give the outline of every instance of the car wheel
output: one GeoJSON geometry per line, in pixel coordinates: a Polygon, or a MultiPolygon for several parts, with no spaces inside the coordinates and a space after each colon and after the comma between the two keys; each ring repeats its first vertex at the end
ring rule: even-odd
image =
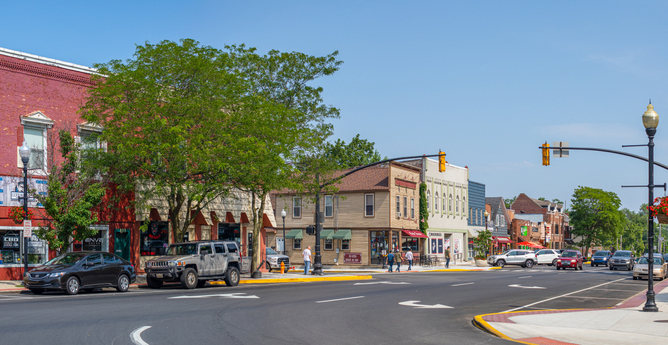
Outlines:
{"type": "Polygon", "coordinates": [[[633,280],[637,280],[639,278],[635,276],[632,277],[633,280]]]}
{"type": "Polygon", "coordinates": [[[40,295],[44,292],[44,289],[43,289],[33,288],[35,289],[30,289],[30,290],[33,294],[40,295]]]}
{"type": "Polygon", "coordinates": [[[609,266],[609,270],[613,270],[613,267],[611,266],[609,266]]]}
{"type": "Polygon", "coordinates": [[[534,263],[533,262],[532,260],[528,260],[526,261],[524,266],[527,268],[532,268],[534,263]]]}
{"type": "Polygon", "coordinates": [[[147,286],[148,284],[149,288],[156,289],[161,288],[163,284],[163,281],[151,278],[152,277],[147,277],[147,286]]]}
{"type": "Polygon", "coordinates": [[[70,295],[75,295],[79,292],[80,286],[79,280],[75,277],[71,277],[67,280],[66,285],[66,293],[70,295]]]}
{"type": "Polygon", "coordinates": [[[181,276],[181,285],[185,288],[189,289],[193,289],[197,287],[198,280],[198,276],[196,271],[192,268],[186,268],[181,276]]]}
{"type": "Polygon", "coordinates": [[[118,279],[116,288],[118,292],[127,292],[129,288],[130,282],[129,277],[125,274],[121,274],[118,279]]]}
{"type": "Polygon", "coordinates": [[[205,285],[207,281],[205,280],[198,280],[197,284],[197,288],[203,288],[205,285]]]}
{"type": "Polygon", "coordinates": [[[505,260],[501,259],[502,260],[498,260],[496,264],[496,266],[498,266],[502,268],[505,266],[505,260]]]}
{"type": "Polygon", "coordinates": [[[266,266],[266,267],[269,272],[272,272],[272,269],[270,264],[268,262],[266,266]]]}
{"type": "Polygon", "coordinates": [[[557,265],[557,261],[559,260],[555,259],[552,261],[552,265],[555,266],[557,265]]]}
{"type": "Polygon", "coordinates": [[[227,286],[235,286],[239,284],[240,279],[239,270],[235,267],[228,267],[225,277],[225,282],[227,286]]]}

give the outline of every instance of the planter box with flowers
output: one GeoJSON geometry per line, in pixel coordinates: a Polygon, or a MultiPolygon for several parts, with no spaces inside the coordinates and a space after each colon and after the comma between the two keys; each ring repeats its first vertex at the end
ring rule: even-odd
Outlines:
{"type": "Polygon", "coordinates": [[[661,224],[668,224],[668,197],[662,197],[654,199],[654,203],[652,206],[648,206],[649,211],[652,216],[657,218],[658,222],[661,224]]]}
{"type": "Polygon", "coordinates": [[[29,220],[33,219],[34,215],[30,209],[28,209],[28,213],[26,218],[26,216],[23,207],[18,206],[16,207],[10,207],[8,214],[9,218],[13,220],[16,224],[20,224],[23,223],[24,219],[28,219],[29,220]]]}

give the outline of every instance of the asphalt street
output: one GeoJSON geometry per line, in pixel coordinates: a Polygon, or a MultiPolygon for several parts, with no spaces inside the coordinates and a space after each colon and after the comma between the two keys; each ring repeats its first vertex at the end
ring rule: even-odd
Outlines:
{"type": "Polygon", "coordinates": [[[177,286],[157,290],[133,289],[126,293],[118,293],[111,289],[71,296],[60,293],[0,295],[0,331],[3,343],[12,344],[62,343],[76,344],[186,344],[211,342],[219,344],[357,344],[361,343],[450,344],[494,344],[511,343],[479,330],[470,322],[475,315],[517,310],[611,307],[647,288],[647,281],[633,281],[629,271],[610,271],[604,267],[586,267],[583,271],[556,271],[553,267],[542,266],[529,269],[511,267],[485,272],[459,272],[380,274],[367,281],[307,283],[227,287],[212,286],[188,291],[177,286]]]}

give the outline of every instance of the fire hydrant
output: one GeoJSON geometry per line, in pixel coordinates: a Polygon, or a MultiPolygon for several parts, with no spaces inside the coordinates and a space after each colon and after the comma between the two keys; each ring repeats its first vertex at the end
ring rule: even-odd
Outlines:
{"type": "Polygon", "coordinates": [[[281,262],[280,265],[280,274],[284,274],[285,269],[285,265],[284,262],[281,262]]]}

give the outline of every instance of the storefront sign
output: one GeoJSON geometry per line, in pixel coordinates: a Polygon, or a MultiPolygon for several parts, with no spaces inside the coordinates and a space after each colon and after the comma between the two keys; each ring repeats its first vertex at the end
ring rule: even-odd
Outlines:
{"type": "Polygon", "coordinates": [[[10,249],[19,248],[20,246],[19,237],[17,236],[3,236],[3,248],[6,249],[10,249]]]}
{"type": "Polygon", "coordinates": [[[528,236],[528,227],[526,226],[521,226],[521,236],[528,236]]]}
{"type": "Polygon", "coordinates": [[[344,263],[355,264],[361,264],[362,256],[362,254],[360,253],[344,253],[344,263]]]}

